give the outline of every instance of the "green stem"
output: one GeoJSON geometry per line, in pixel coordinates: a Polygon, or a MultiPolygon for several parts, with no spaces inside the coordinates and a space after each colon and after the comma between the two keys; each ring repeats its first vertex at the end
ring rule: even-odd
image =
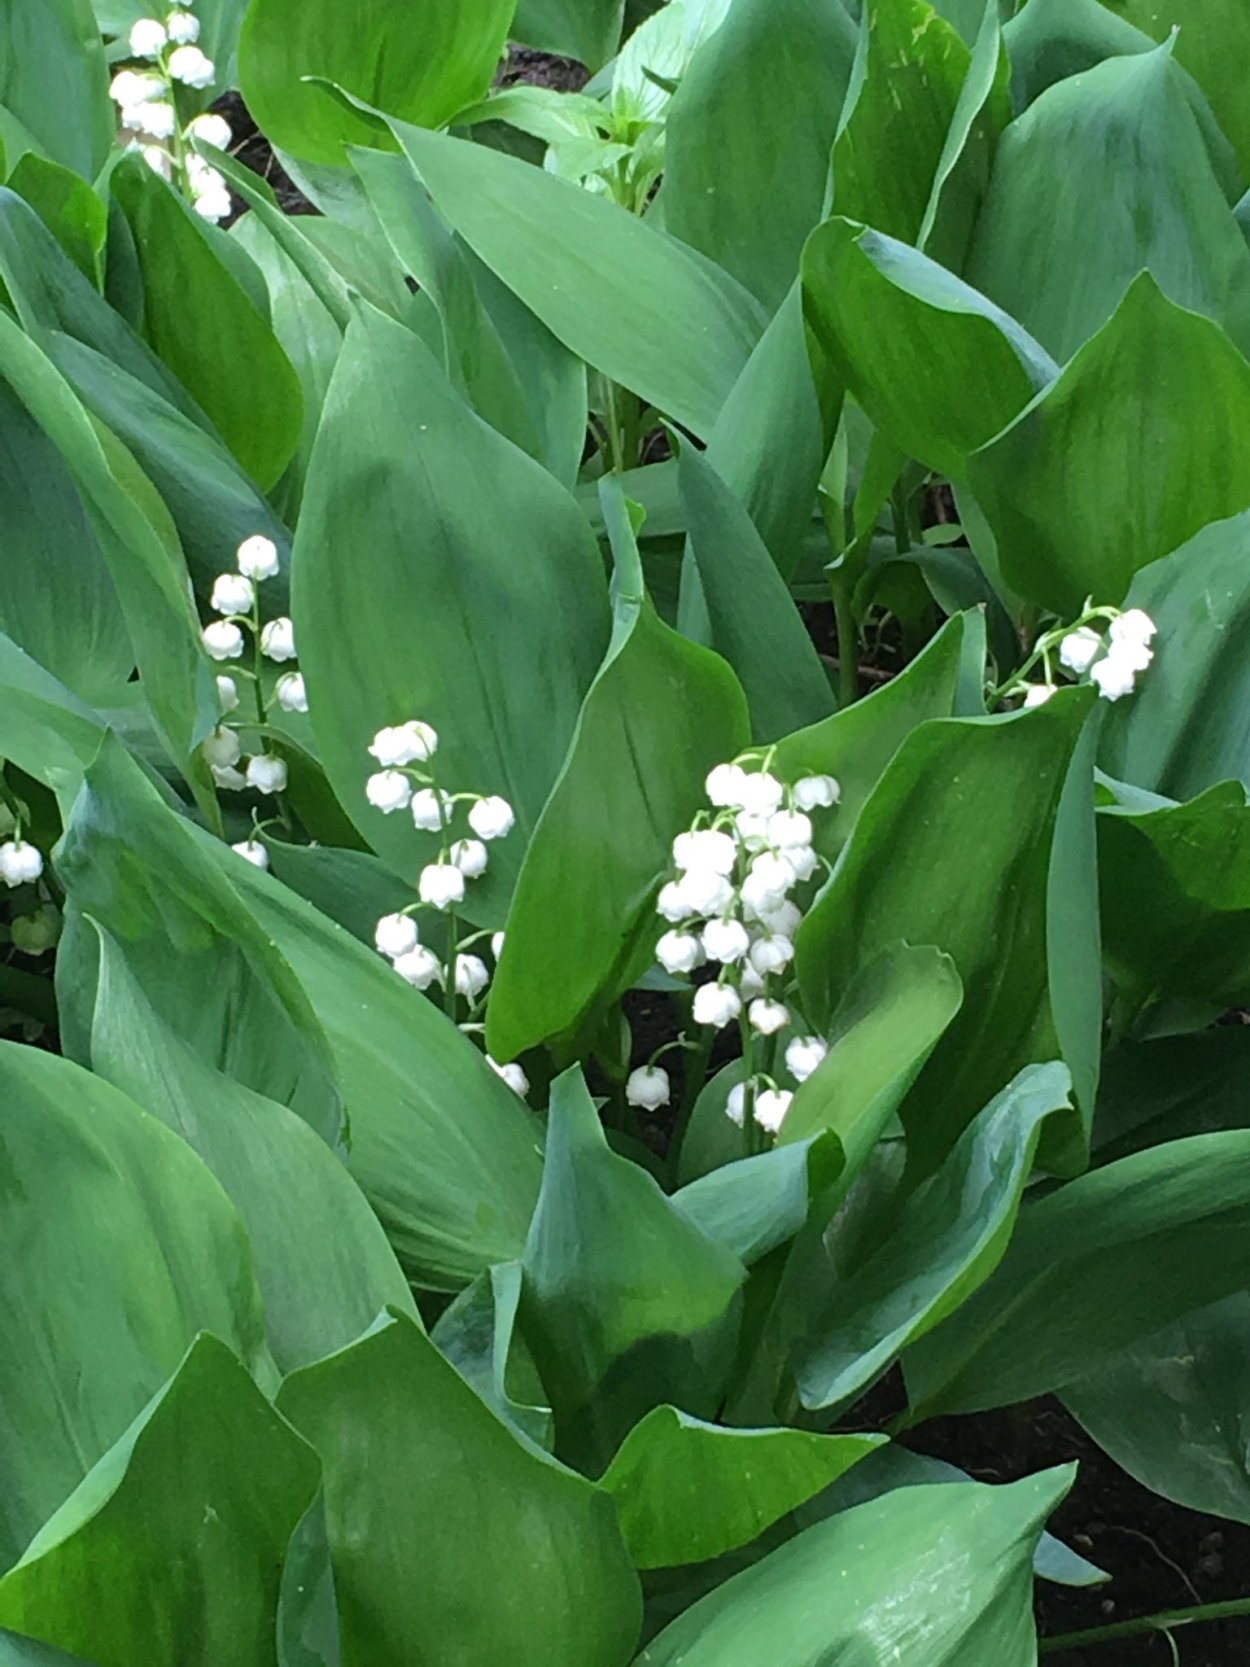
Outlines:
{"type": "Polygon", "coordinates": [[[1091,1644],[1158,1631],[1164,1631],[1202,1622],[1250,1615],[1250,1598],[1240,1598],[1189,1609],[1162,1613],[1040,1640],[1038,1653],[1051,1654],[1091,1644]]]}
{"type": "Polygon", "coordinates": [[[898,554],[907,554],[911,547],[909,521],[908,494],[901,484],[895,487],[891,495],[892,518],[895,547],[898,554]]]}
{"type": "Polygon", "coordinates": [[[745,1091],[743,1105],[743,1121],[744,1155],[753,1156],[757,1149],[755,1136],[756,1130],[754,1115],[755,1088],[754,1083],[754,1032],[749,1020],[745,1001],[739,1016],[739,1023],[745,1091]]]}
{"type": "Polygon", "coordinates": [[[607,412],[611,463],[611,472],[619,475],[625,471],[626,439],[619,409],[619,390],[617,385],[611,378],[605,378],[605,385],[608,408],[607,412]]]}
{"type": "Polygon", "coordinates": [[[457,992],[456,987],[458,918],[454,910],[449,910],[447,918],[447,955],[444,986],[445,994],[445,1010],[454,1023],[457,1016],[457,992]]]}
{"type": "Polygon", "coordinates": [[[834,608],[839,660],[839,704],[843,707],[851,705],[858,698],[857,638],[856,623],[847,585],[838,573],[829,576],[834,608]]]}

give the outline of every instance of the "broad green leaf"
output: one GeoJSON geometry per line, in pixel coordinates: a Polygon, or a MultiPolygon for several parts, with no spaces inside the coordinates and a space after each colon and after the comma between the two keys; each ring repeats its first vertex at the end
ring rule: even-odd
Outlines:
{"type": "Polygon", "coordinates": [[[839,1269],[835,1248],[824,1290],[808,1307],[805,1337],[795,1347],[793,1364],[803,1406],[813,1410],[845,1405],[872,1383],[905,1348],[955,1310],[988,1278],[1006,1250],[1045,1118],[1069,1103],[1070,1079],[1062,1064],[1026,1067],[969,1125],[938,1168],[920,1187],[894,1204],[873,1234],[878,1243],[862,1262],[839,1269]]]}
{"type": "Polygon", "coordinates": [[[338,798],[370,844],[399,874],[411,879],[438,850],[438,836],[418,834],[406,812],[388,816],[367,802],[364,783],[375,766],[366,749],[377,729],[416,718],[431,722],[440,736],[437,772],[444,790],[504,794],[520,824],[510,837],[492,846],[491,869],[467,900],[470,912],[500,924],[528,839],[556,779],[607,638],[607,610],[601,563],[591,531],[565,491],[542,468],[479,420],[455,393],[428,349],[403,327],[366,307],[353,323],[334,376],[309,470],[295,553],[295,624],[319,753],[338,798]],[[345,548],[367,553],[367,560],[344,561],[345,548]]]}
{"type": "MultiPolygon", "coordinates": [[[[270,870],[283,884],[367,946],[374,947],[376,923],[383,914],[398,912],[417,901],[416,893],[378,859],[363,850],[292,844],[272,837],[272,832],[262,836],[270,858],[270,870]]],[[[438,947],[437,923],[427,920],[422,929],[422,941],[438,947]]]]}
{"type": "Polygon", "coordinates": [[[439,1350],[498,1417],[540,1447],[550,1449],[552,1442],[552,1417],[536,1367],[516,1325],[522,1286],[522,1271],[519,1262],[507,1262],[489,1267],[446,1308],[429,1334],[439,1350]]]}
{"type": "Polygon", "coordinates": [[[58,1650],[0,1628],[0,1667],[92,1667],[80,1657],[72,1657],[58,1650]]]}
{"type": "Polygon", "coordinates": [[[639,1569],[663,1568],[710,1559],[751,1541],[781,1517],[834,1481],[886,1439],[876,1435],[825,1435],[790,1429],[730,1430],[693,1418],[673,1406],[658,1406],[631,1429],[600,1482],[614,1496],[626,1542],[639,1569]]]}
{"type": "Polygon", "coordinates": [[[670,861],[672,841],[705,801],[703,782],[711,766],[735,755],[749,740],[744,696],[730,668],[715,655],[666,627],[642,593],[637,554],[621,494],[605,489],[604,509],[617,558],[617,624],[609,652],[584,701],[567,757],[530,842],[509,916],[505,944],[487,1015],[488,1045],[495,1059],[510,1059],[528,1047],[586,1024],[643,971],[664,924],[654,912],[654,895],[670,861]]]}
{"type": "Polygon", "coordinates": [[[378,124],[320,83],[331,83],[371,106],[429,128],[442,127],[464,106],[485,93],[504,50],[514,0],[421,0],[415,7],[400,0],[382,0],[360,13],[331,0],[251,0],[239,42],[240,85],[250,111],[270,142],[309,162],[343,165],[345,144],[378,145],[378,124]]]}
{"type": "Polygon", "coordinates": [[[999,1488],[973,1483],[902,1489],[821,1522],[713,1591],[664,1630],[638,1657],[634,1667],[751,1667],[764,1660],[772,1667],[812,1667],[821,1662],[857,1667],[893,1660],[927,1666],[957,1661],[960,1667],[1033,1667],[1037,1656],[1032,1611],[1032,1557],[1046,1517],[1071,1486],[1075,1469],[1069,1465],[999,1488]]]}
{"type": "Polygon", "coordinates": [[[601,197],[513,158],[468,142],[393,122],[393,129],[440,213],[484,262],[575,354],[695,433],[706,437],[761,335],[765,320],[759,305],[728,274],[691,249],[601,197]]]}
{"type": "Polygon", "coordinates": [[[1250,506],[1250,366],[1216,324],[1172,304],[1145,272],[1132,285],[1112,319],[1073,357],[1057,381],[1003,433],[969,459],[968,482],[995,535],[1003,577],[1014,592],[1055,610],[1074,614],[1092,593],[1099,602],[1119,604],[1137,570],[1176,549],[1208,523],[1236,514],[1250,506]]]}
{"type": "Polygon", "coordinates": [[[93,759],[105,735],[103,720],[8,637],[0,633],[0,754],[53,791],[66,814],[81,785],[83,768],[93,759]]]}
{"type": "Polygon", "coordinates": [[[825,354],[869,417],[908,453],[947,476],[965,474],[968,454],[1001,432],[1059,372],[1049,355],[1005,312],[919,251],[867,228],[834,217],[821,226],[809,240],[802,260],[805,314],[825,354]]]}
{"type": "Polygon", "coordinates": [[[1096,1372],[1067,1386],[1064,1403],[1104,1451],[1146,1488],[1185,1507],[1250,1524],[1250,1469],[1244,1436],[1245,1412],[1250,1400],[1250,1368],[1243,1342],[1250,1317],[1250,1295],[1241,1290],[1208,1307],[1196,1309],[1161,1331],[1129,1346],[1096,1372]]]}
{"type": "Polygon", "coordinates": [[[1089,1173],[1022,1209],[1008,1252],[990,1280],[944,1324],[908,1352],[904,1364],[914,1421],[948,1412],[980,1410],[1067,1388],[1116,1359],[1120,1351],[1188,1313],[1247,1287],[1250,1273],[1250,1130],[1172,1140],[1089,1173]]]}
{"type": "MultiPolygon", "coordinates": [[[[114,1087],[44,1050],[0,1042],[0,1152],[6,1195],[0,1263],[7,1344],[0,1370],[4,1487],[0,1507],[0,1567],[9,1567],[52,1513],[173,1372],[197,1331],[207,1329],[229,1342],[256,1372],[273,1374],[265,1343],[260,1300],[242,1222],[217,1182],[185,1144],[114,1087]]],[[[0,1622],[23,1628],[0,1604],[0,1622]]]]}
{"type": "Polygon", "coordinates": [[[1002,38],[999,0],[988,0],[972,36],[973,50],[937,166],[916,243],[953,271],[964,270],[970,239],[983,202],[998,139],[1011,120],[1008,59],[1002,38]]]}
{"type": "Polygon", "coordinates": [[[1108,965],[1135,1011],[1168,992],[1233,1006],[1250,992],[1250,806],[1243,783],[1225,781],[1187,803],[1140,811],[1113,805],[1098,809],[1098,835],[1102,924],[1108,965]]]}
{"type": "Polygon", "coordinates": [[[0,495],[5,505],[5,561],[0,566],[0,627],[14,642],[89,703],[107,704],[116,697],[132,671],[135,657],[111,573],[64,459],[8,385],[0,385],[0,495]]]}
{"type": "MultiPolygon", "coordinates": [[[[691,1182],[672,1195],[672,1202],[708,1236],[728,1246],[748,1267],[799,1232],[808,1216],[810,1201],[838,1176],[846,1160],[840,1141],[823,1131],[799,1144],[790,1144],[723,1164],[691,1182]]],[[[735,1130],[734,1138],[740,1146],[742,1137],[735,1130]]]]}
{"type": "MultiPolygon", "coordinates": [[[[108,95],[108,69],[98,27],[89,0],[47,0],[33,7],[27,0],[0,0],[0,105],[25,127],[45,155],[92,180],[103,166],[115,136],[115,113],[108,95]]],[[[10,169],[20,158],[10,147],[7,159],[10,169]]]]}
{"type": "Polygon", "coordinates": [[[720,264],[774,312],[795,279],[803,240],[823,215],[828,182],[829,155],[855,55],[856,32],[848,14],[837,4],[810,5],[809,0],[736,0],[723,24],[695,55],[668,112],[663,193],[664,222],[667,230],[720,264]]]}
{"type": "Polygon", "coordinates": [[[1208,1027],[1193,1035],[1167,1036],[1139,1043],[1127,1043],[1108,1050],[1100,1082],[1093,1132],[1095,1161],[1102,1164],[1173,1138],[1250,1126],[1250,1110],[1244,1090],[1250,1062],[1250,1030],[1237,1024],[1208,1027]]]}
{"type": "Polygon", "coordinates": [[[617,52],[627,0],[518,0],[511,32],[516,39],[544,51],[576,58],[592,71],[600,69],[617,52]]]}
{"type": "Polygon", "coordinates": [[[8,176],[7,186],[32,206],[88,281],[99,282],[102,253],[106,239],[108,214],[104,203],[88,182],[70,169],[40,156],[32,151],[25,154],[8,176]]]}
{"type": "Polygon", "coordinates": [[[291,1534],[317,1487],[316,1456],[278,1415],[222,1340],[202,1333],[168,1383],[41,1530],[18,1565],[0,1583],[0,1621],[48,1642],[86,1654],[100,1667],[132,1667],[138,1660],[156,1667],[266,1667],[273,1661],[273,1632],[281,1561],[291,1534]]]}
{"type": "Polygon", "coordinates": [[[702,1233],[638,1165],[611,1152],[578,1067],[573,1067],[552,1084],[543,1182],[523,1260],[522,1324],[556,1414],[557,1450],[588,1470],[604,1466],[629,1428],[653,1406],[670,1399],[697,1416],[711,1416],[719,1406],[736,1347],[743,1265],[734,1254],[702,1233]]]}
{"type": "Polygon", "coordinates": [[[1003,37],[1010,55],[1012,103],[1017,113],[1027,108],[1041,93],[1057,82],[1089,70],[1109,57],[1151,51],[1152,39],[1097,0],[1029,0],[1003,25],[1003,37]]]}
{"type": "Polygon", "coordinates": [[[129,219],[139,254],[143,280],[145,331],[150,343],[207,414],[247,473],[266,491],[278,481],[298,445],[302,422],[302,393],[295,371],[269,325],[217,252],[203,223],[139,157],[123,159],[111,176],[112,191],[129,219]],[[238,366],[248,365],[249,375],[240,378],[238,366]]]}
{"type": "Polygon", "coordinates": [[[339,1160],[299,1116],[210,1067],[158,1016],[129,970],[120,946],[101,931],[101,957],[91,1037],[92,1068],[158,1117],[200,1155],[240,1212],[252,1246],[270,1345],[278,1368],[285,1373],[334,1351],[363,1333],[388,1303],[416,1316],[409,1289],[375,1215],[339,1160]]]}
{"type": "Polygon", "coordinates": [[[447,1667],[532,1667],[558,1661],[593,1667],[618,1667],[637,1636],[641,1608],[637,1577],[627,1556],[611,1500],[603,1491],[521,1440],[489,1410],[412,1322],[391,1316],[354,1345],[286,1379],[278,1407],[322,1456],[335,1589],[342,1622],[342,1667],[373,1667],[381,1661],[436,1660],[447,1667]]]}
{"type": "Polygon", "coordinates": [[[1222,781],[1238,778],[1250,787],[1250,737],[1241,718],[1250,696],[1246,675],[1250,617],[1250,513],[1206,526],[1176,551],[1137,571],[1125,603],[1145,610],[1158,627],[1155,660],[1130,699],[1115,703],[1103,716],[1098,759],[1110,776],[1179,800],[1191,798],[1222,781]]]}
{"type": "Polygon", "coordinates": [[[752,740],[770,742],[829,715],[835,704],[827,674],[782,577],[747,510],[703,456],[692,446],[682,447],[679,475],[683,509],[711,628],[711,647],[719,651],[738,674],[750,708],[752,740]]]}
{"type": "MultiPolygon", "coordinates": [[[[1080,1167],[1096,1081],[1099,1027],[1098,1002],[1070,1014],[1063,992],[1067,982],[1090,971],[1073,960],[1066,923],[1052,919],[1052,892],[1062,888],[1094,915],[1092,838],[1070,855],[1055,833],[1065,786],[1092,697],[1075,690],[1026,715],[928,722],[905,740],[865,805],[835,871],[799,930],[797,966],[808,1019],[821,1025],[856,972],[897,940],[933,944],[951,956],[963,985],[964,1004],[902,1106],[916,1176],[933,1170],[976,1111],[1024,1064],[1060,1056],[1072,1067],[1081,1118],[1051,1132],[1042,1159],[1080,1167]]],[[[1072,803],[1073,820],[1092,820],[1092,803],[1072,803]]],[[[1096,966],[1096,940],[1080,947],[1096,966]]]]}
{"type": "Polygon", "coordinates": [[[882,0],[879,5],[863,8],[859,46],[833,151],[833,211],[905,242],[917,241],[971,56],[959,34],[923,0],[882,0]]]}
{"type": "Polygon", "coordinates": [[[1218,180],[1169,44],[1148,53],[1115,57],[1047,89],[1008,130],[1000,143],[969,261],[969,280],[1018,319],[1060,360],[1067,360],[1114,315],[1129,284],[1146,268],[1172,302],[1219,322],[1243,351],[1250,346],[1250,253],[1218,180]]]}

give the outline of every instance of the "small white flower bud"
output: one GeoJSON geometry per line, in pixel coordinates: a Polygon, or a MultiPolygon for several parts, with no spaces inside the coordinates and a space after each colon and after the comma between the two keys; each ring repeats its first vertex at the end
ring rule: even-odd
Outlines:
{"type": "Polygon", "coordinates": [[[718,807],[736,807],[743,804],[742,785],[746,778],[746,772],[737,764],[725,763],[713,768],[706,778],[705,789],[711,804],[718,807]]]}
{"type": "Polygon", "coordinates": [[[415,791],[411,803],[411,813],[415,827],[424,831],[441,831],[444,825],[444,813],[450,814],[451,808],[450,795],[428,787],[415,791]]]}
{"type": "Polygon", "coordinates": [[[703,962],[702,948],[698,937],[690,932],[668,931],[659,938],[656,947],[656,959],[670,974],[689,973],[703,962]]]}
{"type": "Polygon", "coordinates": [[[730,965],[743,959],[750,945],[749,933],[739,920],[714,919],[707,922],[702,935],[702,946],[708,957],[730,965]]]}
{"type": "Polygon", "coordinates": [[[234,210],[229,191],[223,179],[218,175],[219,184],[207,179],[194,187],[193,208],[198,217],[214,224],[228,218],[234,210]]]}
{"type": "Polygon", "coordinates": [[[387,814],[407,807],[412,797],[412,786],[407,777],[398,771],[389,769],[369,775],[365,784],[366,797],[370,804],[387,814]]]}
{"type": "Polygon", "coordinates": [[[296,658],[296,652],[293,623],[287,616],[281,616],[267,623],[263,628],[261,634],[261,652],[268,658],[277,662],[283,662],[296,658]]]}
{"type": "Polygon", "coordinates": [[[799,779],[793,787],[793,799],[797,808],[805,812],[834,805],[839,801],[841,794],[840,786],[834,776],[815,774],[799,779]]]}
{"type": "Polygon", "coordinates": [[[780,807],[784,796],[784,785],[768,772],[746,773],[741,786],[741,806],[747,811],[770,815],[780,807]]]}
{"type": "Polygon", "coordinates": [[[485,844],[475,839],[462,839],[452,843],[449,853],[451,861],[467,879],[477,878],[486,871],[488,864],[488,854],[485,844]]]}
{"type": "Polygon", "coordinates": [[[812,825],[809,817],[801,812],[793,812],[782,810],[775,813],[769,818],[768,829],[769,841],[773,846],[784,849],[809,846],[812,839],[812,825]]]}
{"type": "Polygon", "coordinates": [[[279,704],[286,712],[305,713],[309,710],[305,681],[302,672],[288,672],[279,677],[275,686],[275,693],[279,704]]]}
{"type": "Polygon", "coordinates": [[[176,46],[168,60],[169,74],[176,80],[192,88],[203,90],[213,82],[215,66],[198,47],[188,44],[176,46]]]}
{"type": "Polygon", "coordinates": [[[419,943],[419,933],[417,923],[411,916],[400,913],[393,913],[379,918],[375,928],[375,946],[384,955],[393,960],[410,953],[419,943]]]}
{"type": "Polygon", "coordinates": [[[238,625],[226,620],[216,620],[203,629],[202,638],[205,648],[211,658],[220,661],[239,658],[243,654],[244,642],[243,634],[238,625]]]}
{"type": "Polygon", "coordinates": [[[1056,693],[1056,689],[1051,685],[1035,684],[1029,687],[1026,693],[1022,704],[1024,709],[1029,710],[1035,709],[1043,705],[1056,693]]]}
{"type": "Polygon", "coordinates": [[[670,1080],[666,1071],[655,1066],[637,1068],[629,1074],[625,1087],[625,1097],[628,1103],[653,1112],[670,1102],[670,1080]]]}
{"type": "Polygon", "coordinates": [[[762,1035],[770,1036],[790,1023],[790,1012],[783,1003],[760,997],[752,1001],[748,1011],[748,1016],[752,1028],[762,1035]]]}
{"type": "Polygon", "coordinates": [[[384,767],[429,761],[437,749],[438,739],[436,731],[429,725],[414,719],[402,725],[384,728],[376,733],[368,750],[384,767]]]}
{"type": "Polygon", "coordinates": [[[235,766],[223,766],[213,765],[210,770],[217,786],[223,790],[244,792],[248,785],[245,777],[235,766]]]}
{"type": "Polygon", "coordinates": [[[219,726],[202,742],[202,750],[210,766],[226,768],[237,763],[242,751],[241,741],[235,730],[219,726]]]}
{"type": "Polygon", "coordinates": [[[437,981],[441,981],[442,969],[436,956],[427,947],[418,945],[393,960],[395,970],[408,983],[417,989],[424,991],[437,981]]]}
{"type": "Polygon", "coordinates": [[[132,56],[145,59],[154,59],[158,57],[167,44],[168,37],[165,27],[158,21],[151,18],[141,18],[133,24],[129,37],[129,49],[132,56]]]}
{"type": "Polygon", "coordinates": [[[529,1083],[523,1068],[516,1062],[501,1065],[487,1054],[486,1059],[491,1069],[517,1094],[523,1098],[528,1093],[529,1083]]]}
{"type": "Polygon", "coordinates": [[[224,713],[228,713],[238,708],[240,698],[237,686],[233,678],[220,674],[216,679],[217,694],[224,713]]]}
{"type": "Polygon", "coordinates": [[[820,1038],[813,1036],[800,1036],[792,1039],[788,1044],[785,1051],[786,1066],[796,1081],[803,1083],[816,1070],[828,1053],[827,1044],[820,1038]]]}
{"type": "Polygon", "coordinates": [[[762,976],[777,973],[784,969],[794,957],[794,946],[792,940],[785,934],[770,932],[757,940],[751,947],[749,953],[750,965],[762,976]]]}
{"type": "Polygon", "coordinates": [[[231,850],[259,869],[266,871],[269,867],[269,858],[266,848],[258,840],[250,839],[231,846],[231,850]]]}
{"type": "Polygon", "coordinates": [[[733,898],[733,888],[729,880],[715,870],[708,868],[694,868],[687,871],[678,883],[681,895],[690,912],[701,915],[719,914],[729,906],[733,898]]]}
{"type": "Polygon", "coordinates": [[[142,148],[143,160],[151,170],[168,181],[172,178],[172,160],[168,151],[158,145],[149,145],[142,148]]]}
{"type": "Polygon", "coordinates": [[[741,1001],[736,989],[729,985],[704,984],[694,993],[693,1014],[695,1022],[720,1029],[738,1017],[741,1011],[741,1001]]]}
{"type": "Polygon", "coordinates": [[[421,870],[418,883],[418,892],[421,900],[441,910],[448,908],[451,904],[461,902],[465,895],[465,878],[458,868],[449,863],[429,864],[421,870]]]}
{"type": "Polygon", "coordinates": [[[681,884],[676,881],[670,881],[663,886],[658,895],[656,907],[659,914],[671,922],[676,923],[686,919],[696,912],[686,896],[681,884]]]}
{"type": "Polygon", "coordinates": [[[1059,657],[1062,664],[1078,676],[1087,671],[1103,647],[1101,636],[1087,625],[1062,637],[1059,647],[1059,657]]]}
{"type": "Polygon", "coordinates": [[[42,875],[44,866],[43,857],[36,847],[24,840],[11,840],[0,845],[0,878],[10,889],[25,883],[32,883],[42,875]]]}
{"type": "Polygon", "coordinates": [[[672,850],[675,865],[679,870],[708,869],[722,876],[730,875],[733,871],[737,856],[737,849],[734,839],[716,829],[682,833],[673,841],[672,850]]]}
{"type": "Polygon", "coordinates": [[[177,10],[169,14],[166,25],[169,40],[179,45],[193,44],[199,39],[200,23],[193,13],[183,10],[177,10]]]}
{"type": "Polygon", "coordinates": [[[515,814],[509,802],[501,796],[493,795],[478,799],[471,807],[468,813],[468,820],[471,828],[482,839],[488,841],[505,837],[512,829],[515,823],[515,814]]]}
{"type": "Polygon", "coordinates": [[[245,576],[237,573],[223,573],[216,578],[210,597],[210,604],[215,611],[224,615],[235,615],[250,614],[254,601],[254,588],[251,580],[245,576]]]}
{"type": "Polygon", "coordinates": [[[237,548],[236,559],[239,572],[259,582],[278,575],[280,569],[278,550],[274,542],[264,535],[255,534],[242,541],[237,548]]]}
{"type": "Polygon", "coordinates": [[[249,759],[246,770],[246,780],[249,786],[264,794],[276,794],[282,792],[287,785],[288,771],[285,761],[273,755],[261,754],[249,759]]]}
{"type": "Polygon", "coordinates": [[[725,1111],[730,1120],[740,1129],[744,1126],[745,1112],[746,1083],[738,1083],[731,1088],[727,1097],[725,1111]]]}
{"type": "Polygon", "coordinates": [[[505,940],[505,931],[500,931],[493,934],[490,940],[490,949],[493,957],[497,963],[503,951],[505,940]]]}
{"type": "Polygon", "coordinates": [[[792,846],[785,849],[783,855],[794,871],[796,880],[803,883],[810,878],[819,865],[819,860],[813,847],[807,846],[792,846]]]}
{"type": "Polygon", "coordinates": [[[471,954],[461,954],[456,957],[455,980],[456,992],[473,1001],[488,986],[490,979],[490,972],[483,960],[478,956],[471,954]]]}
{"type": "Polygon", "coordinates": [[[768,1133],[775,1134],[779,1131],[793,1099],[791,1091],[766,1089],[757,1094],[753,1110],[754,1120],[768,1133]]]}
{"type": "Polygon", "coordinates": [[[229,124],[224,117],[212,112],[207,112],[195,117],[190,123],[188,129],[189,134],[220,150],[226,150],[232,142],[233,135],[229,124]]]}
{"type": "Polygon", "coordinates": [[[122,109],[122,121],[127,127],[156,139],[168,139],[173,136],[177,125],[176,113],[173,104],[162,100],[150,100],[122,109]]]}

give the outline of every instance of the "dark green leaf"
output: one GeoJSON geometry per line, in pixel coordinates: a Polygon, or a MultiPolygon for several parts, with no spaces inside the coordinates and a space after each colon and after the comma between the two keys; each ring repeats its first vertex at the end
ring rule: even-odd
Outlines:
{"type": "Polygon", "coordinates": [[[107,211],[103,202],[87,182],[70,169],[46,159],[33,152],[27,152],[8,176],[8,187],[29,202],[89,282],[98,283],[107,229],[107,211]]]}
{"type": "Polygon", "coordinates": [[[681,1188],[671,1201],[709,1237],[728,1246],[748,1267],[798,1232],[806,1220],[811,1197],[825,1189],[841,1171],[846,1158],[838,1140],[820,1133],[798,1144],[791,1144],[722,1165],[681,1188]]]}
{"type": "Polygon", "coordinates": [[[1150,51],[1151,38],[1095,0],[1028,0],[1003,26],[1003,38],[1010,54],[1012,103],[1017,112],[1026,109],[1044,91],[1057,82],[1086,71],[1110,57],[1150,51]]]}
{"type": "Polygon", "coordinates": [[[479,1275],[442,1314],[431,1332],[431,1340],[494,1413],[538,1446],[548,1449],[552,1446],[552,1418],[534,1362],[516,1327],[522,1284],[522,1269],[518,1262],[496,1264],[479,1275]]]}
{"type": "Polygon", "coordinates": [[[512,33],[517,40],[551,53],[574,57],[593,71],[602,67],[615,53],[621,37],[623,16],[627,0],[518,0],[512,33]]]}
{"type": "Polygon", "coordinates": [[[103,720],[9,639],[0,633],[0,754],[51,789],[66,814],[81,785],[83,768],[93,759],[104,737],[103,720]]]}
{"type": "Polygon", "coordinates": [[[1195,1035],[1166,1037],[1111,1049],[1104,1060],[1094,1121],[1093,1139],[1096,1161],[1104,1163],[1176,1137],[1250,1126],[1250,1106],[1244,1089],[1250,1067],[1250,1030],[1236,1024],[1209,1028],[1195,1035]]]}
{"type": "MultiPolygon", "coordinates": [[[[23,127],[46,156],[93,180],[102,167],[115,137],[115,113],[108,95],[108,71],[98,25],[89,0],[49,0],[34,7],[24,0],[0,0],[0,104],[23,127]]],[[[8,167],[18,162],[20,153],[6,143],[8,167]]]]}

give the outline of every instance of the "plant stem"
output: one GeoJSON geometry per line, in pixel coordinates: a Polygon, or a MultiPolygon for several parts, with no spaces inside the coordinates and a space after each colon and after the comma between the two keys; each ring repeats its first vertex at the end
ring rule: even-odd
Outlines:
{"type": "Polygon", "coordinates": [[[445,1010],[454,1023],[457,1016],[457,1001],[456,978],[458,918],[454,910],[449,910],[447,917],[447,955],[445,977],[445,1010]]]}
{"type": "Polygon", "coordinates": [[[1154,1631],[1163,1631],[1201,1622],[1250,1615],[1250,1598],[1240,1598],[1189,1609],[1163,1613],[1040,1640],[1040,1654],[1049,1654],[1154,1631]]]}
{"type": "Polygon", "coordinates": [[[608,407],[608,425],[612,473],[619,474],[624,472],[626,464],[626,438],[619,408],[619,390],[617,384],[609,378],[605,378],[606,395],[608,407]]]}

